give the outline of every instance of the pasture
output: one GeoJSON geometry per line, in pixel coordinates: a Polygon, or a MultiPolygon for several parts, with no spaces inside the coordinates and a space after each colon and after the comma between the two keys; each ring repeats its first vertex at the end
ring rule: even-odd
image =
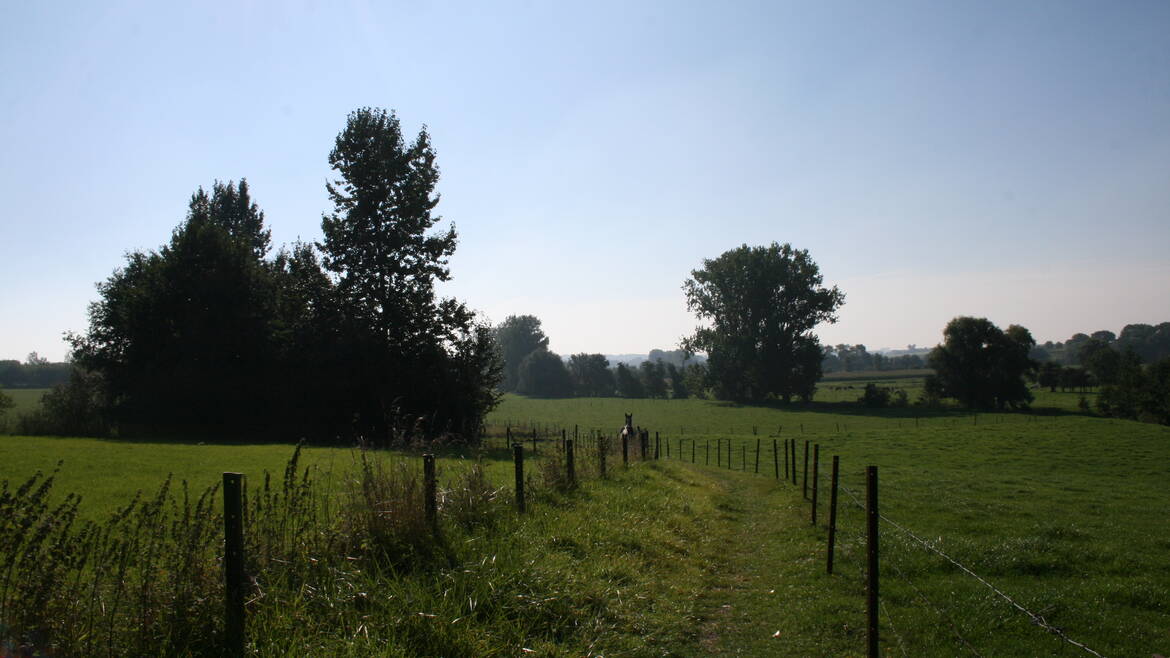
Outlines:
{"type": "MultiPolygon", "coordinates": [[[[1170,543],[1170,491],[1164,486],[1170,473],[1170,428],[1070,414],[972,414],[959,410],[892,409],[876,411],[828,403],[792,407],[744,406],[695,400],[657,401],[585,400],[543,401],[508,398],[495,414],[496,423],[526,417],[531,425],[557,427],[583,417],[595,424],[633,410],[635,423],[655,430],[674,447],[673,456],[706,464],[708,451],[721,439],[730,445],[731,470],[755,474],[756,441],[761,445],[760,477],[773,477],[772,440],[797,439],[801,462],[805,440],[821,447],[820,483],[825,491],[832,455],[840,455],[843,487],[860,497],[864,489],[864,466],[879,465],[882,514],[894,524],[883,523],[883,597],[889,647],[903,646],[910,655],[1062,655],[1073,649],[1039,627],[993,591],[919,543],[915,536],[962,564],[1071,637],[1109,656],[1170,649],[1170,566],[1165,559],[1170,543]]],[[[805,583],[807,596],[855,595],[857,607],[848,613],[838,607],[794,622],[826,627],[825,613],[843,627],[863,629],[861,563],[862,514],[847,492],[841,494],[842,575],[825,579],[817,556],[803,556],[800,569],[783,567],[792,583],[805,583]]],[[[828,496],[821,495],[819,528],[802,527],[801,518],[790,519],[793,526],[823,541],[828,496]]],[[[808,524],[807,502],[799,510],[808,524]]]]}
{"type": "MultiPolygon", "coordinates": [[[[864,647],[863,515],[852,496],[862,497],[866,464],[880,468],[883,653],[913,655],[1063,656],[1088,654],[1041,627],[988,586],[992,585],[1045,623],[1101,655],[1138,655],[1170,652],[1169,516],[1170,428],[1077,415],[1070,412],[977,414],[958,409],[867,409],[842,402],[759,407],[701,400],[535,399],[508,396],[489,419],[487,450],[449,448],[440,458],[440,479],[454,509],[477,460],[497,491],[477,504],[497,519],[488,529],[451,529],[450,563],[394,574],[343,559],[336,567],[350,583],[325,600],[275,588],[266,594],[283,609],[257,604],[257,653],[280,656],[315,646],[350,655],[410,655],[472,651],[479,655],[514,655],[527,647],[540,655],[861,655],[864,647]],[[577,431],[583,446],[591,429],[614,437],[626,411],[663,440],[663,461],[614,470],[605,483],[590,472],[582,489],[566,494],[547,484],[557,442],[541,441],[539,459],[528,468],[537,503],[526,518],[507,513],[512,472],[499,438],[509,426],[520,436],[554,439],[577,431]],[[800,462],[806,441],[820,449],[818,525],[811,525],[802,479],[777,481],[772,446],[795,438],[800,462]],[[824,574],[829,467],[834,454],[842,464],[836,574],[824,574]],[[350,587],[360,588],[377,602],[354,597],[350,587]],[[983,578],[986,584],[961,571],[956,562],[983,578]]],[[[83,493],[85,518],[103,518],[139,490],[151,493],[169,473],[198,489],[218,482],[222,470],[243,471],[257,484],[264,470],[279,474],[291,445],[223,445],[0,436],[0,478],[16,482],[63,459],[58,489],[83,493]]],[[[353,483],[359,453],[338,448],[306,448],[302,459],[329,496],[353,483]]],[[[417,455],[403,455],[407,469],[417,469],[417,455]]]]}

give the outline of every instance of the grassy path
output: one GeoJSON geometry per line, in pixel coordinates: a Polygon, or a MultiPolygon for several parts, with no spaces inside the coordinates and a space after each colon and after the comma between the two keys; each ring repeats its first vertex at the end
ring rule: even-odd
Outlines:
{"type": "Polygon", "coordinates": [[[862,655],[864,646],[863,591],[856,573],[830,577],[824,574],[824,529],[812,529],[808,519],[808,507],[799,488],[765,477],[712,468],[695,468],[701,478],[709,480],[716,493],[715,504],[719,512],[713,528],[720,536],[716,544],[723,547],[695,608],[702,627],[697,645],[679,655],[766,656],[827,655],[862,655]]]}

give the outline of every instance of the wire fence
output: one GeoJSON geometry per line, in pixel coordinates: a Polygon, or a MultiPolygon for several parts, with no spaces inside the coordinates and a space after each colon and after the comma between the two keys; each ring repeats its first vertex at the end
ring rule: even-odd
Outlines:
{"type": "MultiPolygon", "coordinates": [[[[1032,624],[1057,638],[1063,643],[1090,655],[1103,658],[1103,654],[1071,636],[1068,631],[1051,623],[1040,613],[1022,604],[1018,598],[1009,594],[969,566],[940,549],[937,542],[930,541],[882,512],[876,515],[881,524],[895,532],[906,546],[919,548],[931,557],[941,560],[959,570],[963,575],[1020,614],[1032,624]]],[[[803,464],[797,461],[796,439],[785,439],[784,444],[784,478],[780,474],[778,447],[769,449],[774,465],[773,472],[777,480],[796,484],[797,476],[802,476],[803,495],[812,504],[809,473],[816,473],[813,491],[818,487],[832,487],[829,475],[809,462],[817,450],[809,450],[810,441],[806,441],[803,464]]],[[[944,623],[964,651],[975,656],[984,655],[963,632],[958,621],[924,591],[894,559],[885,559],[883,565],[889,567],[896,579],[907,586],[921,603],[944,623]]],[[[721,458],[709,465],[727,469],[760,473],[760,441],[756,440],[756,447],[750,451],[742,440],[738,451],[734,449],[731,439],[722,438],[713,440],[721,458]]],[[[840,555],[852,555],[857,545],[868,539],[856,529],[864,523],[841,523],[846,516],[838,519],[836,530],[842,537],[837,548],[840,555]]],[[[883,600],[880,611],[899,651],[906,657],[914,653],[883,600]]],[[[865,514],[868,506],[859,493],[838,482],[838,491],[845,494],[844,505],[838,506],[839,513],[851,509],[865,514]]],[[[863,580],[867,574],[864,560],[849,560],[855,567],[863,580]]],[[[678,457],[688,461],[689,452],[679,450],[678,457]]],[[[703,460],[695,460],[696,464],[702,465],[703,460]]],[[[822,502],[829,497],[821,496],[822,502]]]]}

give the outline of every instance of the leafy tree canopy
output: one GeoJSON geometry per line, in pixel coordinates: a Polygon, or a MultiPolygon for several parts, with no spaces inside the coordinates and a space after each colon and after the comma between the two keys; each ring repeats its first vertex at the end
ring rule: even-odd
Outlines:
{"type": "Polygon", "coordinates": [[[810,400],[820,377],[824,352],[812,331],[819,323],[836,321],[836,311],[844,302],[844,295],[837,287],[825,288],[818,267],[806,251],[774,243],[766,247],[740,246],[702,264],[683,285],[689,310],[710,323],[683,341],[684,349],[708,353],[708,376],[719,398],[758,400],[773,396],[789,401],[793,395],[810,400]]]}
{"type": "Polygon", "coordinates": [[[529,355],[536,351],[547,348],[549,340],[541,328],[541,321],[533,315],[510,315],[494,329],[494,335],[504,362],[504,375],[502,385],[503,391],[513,391],[517,389],[519,382],[520,363],[529,355]]]}
{"type": "Polygon", "coordinates": [[[1028,330],[1020,325],[1011,325],[1005,332],[986,319],[963,316],[953,319],[944,330],[944,342],[932,351],[929,358],[930,366],[936,371],[937,381],[943,395],[957,399],[968,406],[978,408],[1026,407],[1034,398],[1024,382],[1024,376],[1037,367],[1028,355],[1035,342],[1028,330]]]}
{"type": "Polygon", "coordinates": [[[535,397],[570,397],[573,393],[573,383],[568,370],[560,356],[543,348],[528,354],[521,363],[519,370],[519,379],[518,392],[535,397]]]}
{"type": "Polygon", "coordinates": [[[578,396],[597,397],[610,396],[614,394],[615,388],[613,374],[609,367],[609,362],[603,354],[595,354],[579,353],[571,356],[568,365],[569,370],[574,386],[574,394],[578,396]]]}

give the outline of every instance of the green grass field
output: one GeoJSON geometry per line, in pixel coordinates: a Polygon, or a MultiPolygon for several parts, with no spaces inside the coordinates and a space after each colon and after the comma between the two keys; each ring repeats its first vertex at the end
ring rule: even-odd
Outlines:
{"type": "MultiPolygon", "coordinates": [[[[700,464],[717,439],[729,440],[733,469],[755,472],[755,441],[761,440],[761,478],[773,475],[772,440],[797,439],[802,462],[804,441],[820,444],[822,486],[826,486],[831,455],[841,456],[843,485],[859,495],[864,489],[864,466],[879,465],[883,514],[985,578],[1073,638],[1108,655],[1129,655],[1150,649],[1170,649],[1170,571],[1164,558],[1170,545],[1170,492],[1164,485],[1170,473],[1170,428],[1077,415],[971,414],[961,411],[863,410],[830,403],[803,408],[744,407],[704,401],[538,400],[507,398],[493,417],[497,423],[522,418],[537,426],[561,427],[580,417],[597,425],[632,410],[636,422],[657,432],[689,461],[693,439],[700,464]]],[[[1057,655],[1068,649],[987,588],[889,523],[882,526],[886,550],[883,592],[890,633],[896,628],[910,655],[966,653],[972,648],[984,655],[1057,655]]],[[[847,575],[821,582],[861,595],[859,535],[863,519],[855,505],[841,508],[845,557],[840,568],[847,575]]],[[[837,620],[853,630],[865,623],[857,607],[837,620]]],[[[816,557],[804,556],[807,577],[816,572],[816,557]]],[[[827,521],[826,500],[821,497],[821,523],[827,521]]],[[[806,530],[823,540],[824,529],[806,530]]],[[[894,651],[898,640],[885,636],[894,651]]]]}
{"type": "MultiPolygon", "coordinates": [[[[1066,656],[1082,652],[1034,623],[999,595],[911,537],[910,533],[968,568],[1067,636],[1106,656],[1170,653],[1169,506],[1170,428],[1079,415],[1056,403],[1050,413],[971,414],[959,409],[867,409],[843,402],[820,402],[805,406],[745,406],[702,400],[534,399],[508,396],[489,419],[489,449],[483,453],[490,479],[507,490],[511,466],[498,438],[509,424],[519,436],[616,432],[626,411],[671,447],[669,462],[639,465],[605,483],[591,482],[577,495],[542,500],[533,516],[491,537],[471,538],[459,560],[489,560],[506,551],[509,559],[499,567],[457,567],[436,581],[418,573],[393,586],[360,580],[361,587],[392,587],[413,603],[375,606],[391,619],[411,619],[407,636],[428,638],[399,645],[395,625],[343,604],[327,624],[294,596],[287,616],[264,607],[265,655],[296,653],[315,643],[338,655],[417,655],[468,648],[481,655],[516,655],[527,647],[539,655],[862,655],[864,650],[863,517],[850,494],[861,496],[865,465],[879,466],[882,515],[882,653],[910,655],[1066,656]],[[819,524],[812,527],[802,487],[775,480],[771,444],[796,439],[802,461],[805,440],[821,449],[819,524]],[[824,575],[829,465],[834,454],[842,461],[842,484],[836,576],[824,575]],[[527,605],[495,607],[481,619],[441,594],[453,587],[476,599],[494,595],[468,573],[508,584],[508,596],[522,596],[527,605]],[[468,631],[438,631],[421,625],[435,618],[468,631]],[[352,635],[364,623],[368,638],[352,635]]],[[[97,519],[119,506],[136,490],[153,491],[169,472],[199,488],[218,481],[222,470],[244,471],[255,483],[264,469],[278,474],[292,450],[288,445],[206,445],[0,436],[0,478],[15,481],[64,459],[58,486],[85,495],[84,515],[97,519]]],[[[327,480],[350,473],[354,451],[311,447],[304,457],[327,480]]],[[[441,479],[450,483],[469,468],[475,454],[453,450],[440,459],[441,479]]],[[[543,459],[554,457],[553,442],[540,443],[543,459]]]]}

